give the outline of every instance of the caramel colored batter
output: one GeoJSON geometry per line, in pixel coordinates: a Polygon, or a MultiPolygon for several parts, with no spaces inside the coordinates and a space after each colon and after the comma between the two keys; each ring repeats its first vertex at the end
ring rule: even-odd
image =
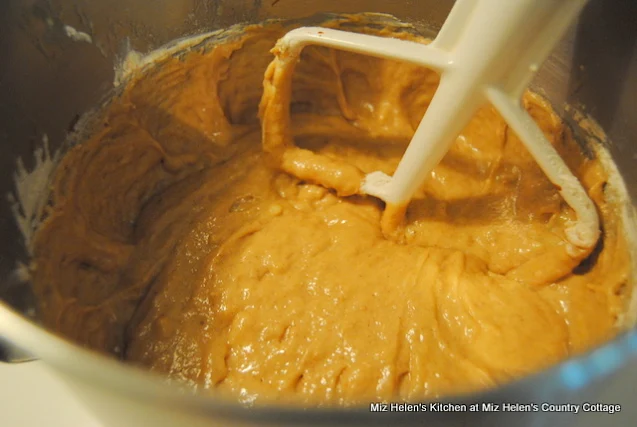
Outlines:
{"type": "MultiPolygon", "coordinates": [[[[481,109],[408,208],[401,242],[384,238],[379,224],[384,204],[369,196],[342,197],[313,183],[310,172],[304,182],[281,171],[281,159],[263,152],[258,110],[271,48],[286,29],[276,25],[248,28],[243,36],[168,59],[137,78],[109,105],[92,137],[66,154],[56,174],[49,217],[34,241],[34,280],[44,324],[88,347],[112,354],[200,389],[218,390],[247,403],[275,400],[305,404],[351,405],[372,400],[419,399],[492,386],[545,367],[613,337],[626,300],[629,259],[620,221],[603,194],[607,176],[600,162],[584,155],[560,120],[542,99],[529,93],[523,103],[595,200],[603,221],[603,236],[595,250],[569,249],[563,231],[574,214],[498,114],[489,105],[481,109]]],[[[293,165],[301,171],[316,168],[311,156],[351,164],[355,175],[379,169],[391,175],[432,97],[438,82],[438,75],[420,67],[318,48],[307,48],[294,74],[291,96],[290,136],[308,158],[293,165]]],[[[333,176],[338,185],[348,186],[350,176],[333,176]]]]}

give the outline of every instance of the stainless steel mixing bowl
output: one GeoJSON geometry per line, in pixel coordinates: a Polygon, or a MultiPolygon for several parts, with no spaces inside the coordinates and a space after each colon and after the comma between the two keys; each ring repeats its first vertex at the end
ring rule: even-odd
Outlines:
{"type": "MultiPolygon", "coordinates": [[[[22,315],[32,303],[27,285],[15,267],[26,260],[27,254],[6,197],[0,204],[0,298],[0,357],[16,360],[32,355],[42,359],[56,370],[108,426],[232,425],[425,425],[429,426],[492,425],[587,425],[634,425],[637,414],[637,330],[633,329],[601,347],[542,372],[487,392],[446,399],[460,403],[551,403],[603,402],[623,405],[619,414],[588,413],[575,416],[549,412],[438,412],[400,413],[371,413],[368,408],[297,410],[283,407],[247,408],[217,398],[184,395],[155,376],[87,351],[50,334],[22,315]]],[[[0,194],[13,192],[16,158],[24,158],[27,169],[32,165],[33,153],[46,133],[53,151],[58,148],[81,114],[99,103],[112,87],[113,65],[130,47],[145,52],[176,38],[221,28],[240,22],[257,22],[269,18],[300,18],[320,12],[385,12],[412,23],[423,32],[436,32],[452,6],[452,0],[46,0],[6,0],[0,4],[0,194]],[[66,25],[90,35],[93,43],[71,38],[66,25]]],[[[631,199],[637,200],[637,58],[637,3],[633,0],[592,0],[579,20],[552,55],[534,83],[561,112],[565,103],[581,107],[598,121],[612,142],[608,147],[626,181],[631,199]]],[[[564,117],[576,124],[568,110],[564,117]]]]}

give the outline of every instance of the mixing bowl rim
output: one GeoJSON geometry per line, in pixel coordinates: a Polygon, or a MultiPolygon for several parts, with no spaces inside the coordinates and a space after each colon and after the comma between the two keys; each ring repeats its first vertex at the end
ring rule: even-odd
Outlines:
{"type": "MultiPolygon", "coordinates": [[[[4,337],[9,343],[41,359],[55,369],[91,385],[100,384],[118,395],[153,404],[161,402],[195,410],[203,414],[212,413],[223,417],[259,420],[274,416],[278,419],[289,417],[291,421],[301,414],[305,422],[313,418],[317,421],[326,416],[347,416],[370,414],[370,410],[361,406],[343,407],[317,407],[285,406],[281,404],[245,405],[223,396],[198,393],[184,393],[182,389],[167,382],[162,376],[122,362],[83,347],[43,328],[0,301],[0,337],[4,337]]],[[[612,339],[584,353],[562,361],[557,364],[496,387],[476,392],[444,397],[441,401],[465,404],[503,401],[502,396],[521,396],[513,390],[536,390],[548,398],[574,392],[610,375],[617,373],[621,367],[632,361],[637,362],[637,327],[633,327],[612,339]]],[[[430,399],[413,403],[431,403],[442,399],[430,399]]],[[[397,413],[398,418],[406,414],[397,413]]]]}

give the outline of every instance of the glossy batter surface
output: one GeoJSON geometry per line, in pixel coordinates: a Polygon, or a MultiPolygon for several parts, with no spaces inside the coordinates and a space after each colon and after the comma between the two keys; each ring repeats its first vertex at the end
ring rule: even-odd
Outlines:
{"type": "MultiPolygon", "coordinates": [[[[402,243],[384,238],[379,225],[383,206],[376,198],[344,197],[279,171],[280,166],[263,154],[258,110],[271,48],[286,30],[272,26],[248,28],[243,36],[168,60],[136,79],[109,105],[93,137],[69,151],[56,174],[49,217],[35,240],[34,279],[43,320],[48,326],[94,349],[113,354],[201,389],[219,390],[247,403],[275,400],[300,403],[349,405],[373,400],[418,399],[491,386],[545,367],[614,336],[617,319],[624,309],[629,262],[620,222],[604,198],[606,174],[599,162],[584,155],[546,103],[529,93],[524,104],[597,203],[603,220],[603,238],[593,252],[569,248],[564,236],[565,225],[574,216],[516,137],[490,105],[482,108],[408,208],[402,243]]],[[[308,47],[294,75],[290,126],[296,145],[335,159],[345,159],[363,173],[378,169],[391,174],[434,93],[439,76],[419,67],[308,47]]]]}

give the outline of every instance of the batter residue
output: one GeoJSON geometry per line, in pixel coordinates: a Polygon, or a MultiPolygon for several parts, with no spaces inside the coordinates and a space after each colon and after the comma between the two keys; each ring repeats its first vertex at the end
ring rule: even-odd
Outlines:
{"type": "MultiPolygon", "coordinates": [[[[201,388],[221,390],[245,402],[277,400],[307,404],[355,404],[372,400],[419,399],[492,386],[552,364],[615,336],[617,316],[624,312],[630,261],[620,221],[604,197],[606,173],[598,161],[583,154],[567,129],[544,101],[529,93],[524,99],[525,106],[588,190],[603,219],[603,237],[593,251],[568,249],[563,230],[573,214],[513,133],[489,105],[482,108],[408,208],[403,244],[384,238],[379,225],[383,206],[377,199],[356,196],[344,197],[279,171],[262,152],[258,110],[271,48],[287,29],[274,25],[248,28],[241,37],[168,59],[136,79],[108,106],[95,136],[68,152],[57,171],[49,217],[35,239],[34,281],[44,324],[81,343],[201,388]]],[[[437,74],[419,67],[318,48],[307,48],[294,74],[290,126],[296,145],[336,160],[345,158],[361,172],[380,170],[391,174],[429,103],[438,83],[437,74]]]]}

